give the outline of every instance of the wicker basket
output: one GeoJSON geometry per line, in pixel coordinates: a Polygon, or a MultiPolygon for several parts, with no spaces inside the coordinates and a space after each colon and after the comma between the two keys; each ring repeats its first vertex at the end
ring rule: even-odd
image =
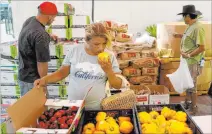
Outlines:
{"type": "Polygon", "coordinates": [[[121,109],[132,109],[134,106],[136,102],[136,96],[133,90],[129,90],[113,95],[102,100],[101,105],[103,110],[121,109]]]}
{"type": "Polygon", "coordinates": [[[130,90],[130,85],[126,78],[121,75],[117,74],[115,75],[120,78],[121,78],[123,83],[122,84],[121,93],[118,93],[114,95],[111,95],[111,90],[110,86],[109,81],[106,82],[105,91],[107,97],[102,100],[101,105],[103,110],[125,109],[132,109],[136,103],[136,96],[133,90],[130,90]]]}

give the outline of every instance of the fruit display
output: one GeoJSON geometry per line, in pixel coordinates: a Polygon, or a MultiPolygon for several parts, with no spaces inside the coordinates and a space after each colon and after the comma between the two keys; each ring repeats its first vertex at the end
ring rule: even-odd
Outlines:
{"type": "Polygon", "coordinates": [[[68,129],[71,125],[75,118],[78,108],[78,107],[73,106],[71,107],[62,107],[61,109],[57,109],[51,108],[45,111],[38,119],[38,121],[37,128],[50,129],[68,129]]]}
{"type": "MultiPolygon", "coordinates": [[[[82,125],[82,134],[128,134],[135,133],[135,130],[134,130],[136,126],[132,123],[135,123],[133,118],[130,117],[134,115],[123,115],[122,115],[117,112],[121,112],[125,113],[122,111],[103,111],[93,112],[93,111],[89,113],[90,112],[85,113],[85,116],[82,125]],[[89,116],[90,114],[90,118],[89,116]],[[86,117],[87,116],[89,117],[86,117]]],[[[132,112],[130,113],[132,114],[132,112]]]]}
{"type": "Polygon", "coordinates": [[[172,109],[165,106],[164,106],[160,112],[154,110],[149,112],[144,111],[138,112],[138,118],[140,125],[141,130],[143,134],[165,134],[192,134],[193,132],[186,122],[187,120],[187,115],[185,112],[181,111],[176,111],[172,109]]]}

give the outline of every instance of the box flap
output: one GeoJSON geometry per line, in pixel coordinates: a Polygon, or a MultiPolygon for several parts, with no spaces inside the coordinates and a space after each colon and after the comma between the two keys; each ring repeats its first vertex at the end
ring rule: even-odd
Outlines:
{"type": "Polygon", "coordinates": [[[74,106],[81,107],[84,101],[85,100],[68,100],[54,99],[47,99],[46,103],[44,104],[49,107],[49,106],[56,107],[63,107],[61,106],[69,107],[74,106]]]}
{"type": "Polygon", "coordinates": [[[22,127],[35,127],[36,125],[37,118],[40,116],[45,109],[45,105],[46,99],[45,93],[43,92],[43,88],[37,89],[38,88],[34,88],[22,97],[20,99],[7,109],[7,111],[12,120],[15,130],[17,130],[21,128],[22,127]]]}
{"type": "Polygon", "coordinates": [[[169,92],[168,88],[163,85],[147,85],[147,87],[152,91],[150,92],[156,91],[160,93],[167,94],[169,94],[169,92]]]}

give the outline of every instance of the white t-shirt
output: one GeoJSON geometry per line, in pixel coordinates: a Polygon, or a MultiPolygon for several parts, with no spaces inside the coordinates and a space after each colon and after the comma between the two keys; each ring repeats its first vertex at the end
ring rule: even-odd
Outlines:
{"type": "MultiPolygon", "coordinates": [[[[72,100],[76,100],[83,99],[88,90],[92,87],[92,88],[87,97],[85,101],[85,107],[91,109],[96,109],[100,108],[100,104],[101,100],[105,97],[105,86],[107,79],[105,72],[102,69],[97,60],[97,56],[93,56],[86,53],[84,46],[84,44],[78,44],[71,46],[71,47],[63,62],[63,66],[70,65],[70,78],[69,85],[67,89],[68,97],[68,99],[72,100]]],[[[110,54],[110,56],[112,64],[112,68],[115,74],[116,73],[120,73],[121,71],[118,64],[117,60],[115,56],[112,52],[105,50],[106,51],[110,54]]]]}

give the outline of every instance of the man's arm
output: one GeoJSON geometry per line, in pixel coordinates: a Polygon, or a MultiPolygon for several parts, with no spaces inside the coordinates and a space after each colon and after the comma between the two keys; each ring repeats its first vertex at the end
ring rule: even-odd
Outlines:
{"type": "Polygon", "coordinates": [[[47,75],[48,71],[48,62],[37,62],[38,73],[39,73],[40,78],[41,78],[47,75]]]}
{"type": "Polygon", "coordinates": [[[36,54],[37,66],[38,72],[41,78],[47,75],[48,71],[48,63],[50,60],[49,44],[50,40],[49,35],[46,33],[40,33],[38,32],[35,38],[35,50],[36,54]]]}
{"type": "Polygon", "coordinates": [[[199,47],[187,55],[189,55],[191,57],[195,56],[205,51],[205,46],[203,45],[199,45],[199,47]]]}

